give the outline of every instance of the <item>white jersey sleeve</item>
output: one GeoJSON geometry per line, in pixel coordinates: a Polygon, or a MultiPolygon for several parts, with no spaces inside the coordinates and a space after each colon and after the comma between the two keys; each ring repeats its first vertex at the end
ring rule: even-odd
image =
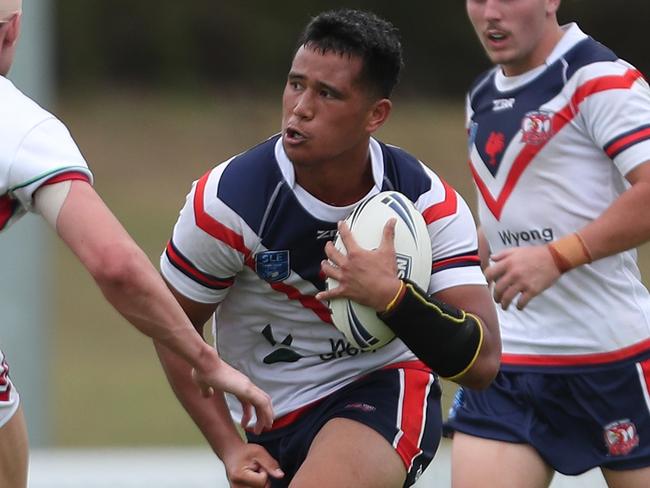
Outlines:
{"type": "Polygon", "coordinates": [[[84,159],[65,126],[55,117],[17,89],[7,78],[0,76],[0,151],[0,230],[4,230],[28,211],[34,211],[33,195],[42,184],[69,179],[83,179],[90,182],[93,178],[84,159]]]}
{"type": "Polygon", "coordinates": [[[40,186],[52,178],[63,173],[75,172],[85,175],[85,179],[91,181],[91,174],[84,159],[66,127],[56,118],[52,117],[41,122],[27,133],[18,147],[9,170],[9,191],[20,203],[26,210],[33,211],[33,195],[40,186]]]}
{"type": "Polygon", "coordinates": [[[432,273],[428,293],[434,293],[450,287],[464,285],[486,285],[486,280],[480,268],[480,260],[478,254],[478,242],[475,222],[468,206],[462,197],[448,184],[428,168],[426,171],[432,182],[431,190],[420,197],[416,203],[427,223],[432,243],[432,273]]]}
{"type": "MultiPolygon", "coordinates": [[[[598,147],[602,148],[623,175],[642,163],[650,160],[650,87],[639,71],[620,59],[617,63],[597,63],[584,67],[575,75],[585,97],[580,108],[581,117],[578,123],[584,123],[586,131],[598,147]]],[[[582,94],[579,90],[575,97],[580,98],[582,94]]]]}
{"type": "Polygon", "coordinates": [[[250,235],[242,219],[216,197],[220,177],[227,164],[224,163],[194,183],[174,228],[172,237],[162,255],[160,264],[162,274],[173,287],[189,299],[202,303],[218,303],[224,299],[228,289],[234,282],[235,276],[244,268],[246,260],[251,258],[245,235],[250,235]]]}

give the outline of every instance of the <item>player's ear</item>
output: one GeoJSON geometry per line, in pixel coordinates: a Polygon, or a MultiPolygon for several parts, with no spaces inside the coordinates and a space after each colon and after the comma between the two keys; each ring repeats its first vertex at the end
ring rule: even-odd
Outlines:
{"type": "Polygon", "coordinates": [[[386,98],[382,98],[373,103],[370,109],[367,124],[367,129],[369,133],[373,133],[381,127],[385,123],[389,116],[392,109],[392,102],[386,98]]]}
{"type": "Polygon", "coordinates": [[[21,14],[17,13],[7,22],[6,33],[3,40],[3,44],[7,47],[12,47],[17,41],[19,36],[20,30],[21,18],[21,14]]]}
{"type": "Polygon", "coordinates": [[[547,12],[552,15],[556,14],[560,6],[561,2],[561,0],[548,0],[547,3],[547,12]]]}

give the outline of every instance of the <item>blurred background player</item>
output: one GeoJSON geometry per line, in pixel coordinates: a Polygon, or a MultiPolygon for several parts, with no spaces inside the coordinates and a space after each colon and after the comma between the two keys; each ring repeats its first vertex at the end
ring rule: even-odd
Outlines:
{"type": "Polygon", "coordinates": [[[456,431],[453,443],[453,487],[546,487],[556,471],[574,475],[599,466],[610,487],[640,488],[650,486],[650,296],[640,280],[634,248],[650,239],[650,88],[639,71],[581,31],[576,24],[559,26],[556,14],[561,0],[466,0],[468,16],[488,56],[497,66],[474,82],[467,99],[468,128],[471,168],[478,191],[481,251],[488,280],[494,283],[494,299],[501,304],[500,321],[504,348],[501,372],[489,389],[479,392],[467,388],[450,424],[456,431]]]}
{"type": "MultiPolygon", "coordinates": [[[[233,392],[240,398],[249,414],[254,405],[259,419],[257,428],[268,427],[272,421],[272,411],[268,396],[252,384],[248,378],[221,361],[216,351],[205,343],[192,326],[150,262],[103,203],[90,184],[92,177],[83,158],[65,126],[58,120],[20,92],[5,76],[10,69],[20,32],[21,0],[0,0],[0,150],[0,230],[4,230],[28,211],[41,214],[86,267],[109,302],[139,330],[170,347],[192,364],[196,381],[207,396],[211,388],[233,392]]],[[[28,437],[18,394],[8,375],[9,368],[2,352],[0,352],[0,487],[26,487],[28,456],[28,437]]]]}
{"type": "MultiPolygon", "coordinates": [[[[190,319],[199,328],[214,314],[215,343],[224,359],[248,375],[272,397],[277,416],[273,430],[257,435],[249,432],[247,445],[233,427],[231,416],[242,415],[237,405],[229,401],[230,413],[221,395],[204,400],[189,385],[189,366],[159,345],[159,353],[174,391],[225,465],[231,486],[343,487],[399,487],[412,485],[432,459],[441,437],[440,386],[435,371],[474,386],[486,385],[496,372],[500,351],[494,306],[479,266],[476,233],[470,211],[458,194],[420,161],[399,148],[385,145],[370,136],[387,121],[392,105],[389,99],[403,63],[397,29],[374,14],[351,10],[324,12],[311,20],[298,44],[284,89],[282,132],[211,170],[194,183],[161,261],[161,270],[190,319]],[[391,225],[386,228],[380,259],[382,268],[368,278],[379,285],[368,287],[367,298],[403,337],[377,350],[361,353],[333,326],[326,301],[324,274],[320,271],[326,242],[335,236],[338,224],[360,201],[388,188],[405,193],[423,213],[431,232],[434,263],[429,289],[436,297],[476,315],[466,314],[438,302],[425,310],[424,292],[397,280],[391,225]],[[398,328],[406,312],[428,326],[462,332],[457,336],[443,335],[422,355],[432,363],[426,366],[404,345],[414,346],[412,334],[398,328]],[[275,465],[269,454],[279,462],[285,477],[267,467],[275,465]]],[[[350,250],[355,246],[350,234],[341,229],[350,250]]]]}

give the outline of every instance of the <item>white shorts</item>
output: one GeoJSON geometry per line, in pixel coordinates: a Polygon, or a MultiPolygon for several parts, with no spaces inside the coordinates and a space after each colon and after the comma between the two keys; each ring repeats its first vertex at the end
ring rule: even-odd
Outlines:
{"type": "Polygon", "coordinates": [[[17,410],[19,405],[19,395],[16,389],[12,383],[9,376],[9,367],[4,357],[4,354],[0,350],[0,427],[4,426],[11,418],[17,410]]]}

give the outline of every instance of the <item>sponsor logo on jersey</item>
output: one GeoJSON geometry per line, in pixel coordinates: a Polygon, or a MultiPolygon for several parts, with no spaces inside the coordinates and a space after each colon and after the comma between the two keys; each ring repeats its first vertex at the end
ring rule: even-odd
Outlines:
{"type": "MultiPolygon", "coordinates": [[[[264,338],[273,348],[271,352],[263,358],[263,363],[269,365],[277,363],[294,363],[306,357],[297,352],[292,346],[294,340],[292,334],[287,334],[282,340],[278,340],[275,335],[271,324],[267,324],[263,329],[261,333],[264,338]]],[[[363,351],[353,345],[349,342],[343,339],[336,339],[328,338],[329,351],[319,355],[320,361],[327,362],[347,356],[353,357],[360,354],[373,353],[377,350],[363,351]]]]}
{"type": "Polygon", "coordinates": [[[335,340],[333,339],[329,339],[329,343],[331,348],[331,351],[327,353],[319,355],[320,359],[325,362],[344,357],[345,356],[355,356],[359,354],[373,353],[377,350],[372,350],[364,351],[354,346],[350,343],[342,339],[335,340]]]}
{"type": "Polygon", "coordinates": [[[336,229],[329,229],[327,230],[316,230],[317,234],[316,239],[319,240],[334,240],[337,236],[338,230],[336,229]]]}
{"type": "Polygon", "coordinates": [[[532,111],[525,114],[524,118],[522,120],[521,131],[522,129],[522,142],[533,145],[541,145],[550,139],[552,135],[552,113],[545,111],[532,111]]]}
{"type": "Polygon", "coordinates": [[[268,282],[277,282],[286,279],[290,273],[290,265],[289,250],[282,250],[276,251],[270,250],[260,252],[255,255],[255,270],[257,275],[262,279],[268,282]]]}
{"type": "Polygon", "coordinates": [[[554,240],[553,228],[544,228],[542,229],[534,229],[522,231],[513,231],[509,230],[501,231],[498,234],[503,244],[507,246],[519,246],[524,243],[535,242],[535,241],[550,242],[554,240]]]}
{"type": "Polygon", "coordinates": [[[610,423],[604,427],[604,439],[610,455],[615,456],[621,456],[629,454],[632,450],[638,446],[639,442],[639,437],[634,423],[627,419],[623,419],[610,423]]]}
{"type": "Polygon", "coordinates": [[[493,103],[493,111],[501,111],[511,109],[514,107],[515,102],[515,98],[507,98],[503,99],[496,99],[492,101],[493,103]]]}
{"type": "Polygon", "coordinates": [[[274,347],[279,346],[266,356],[264,357],[263,362],[266,364],[272,364],[282,362],[292,363],[304,358],[290,347],[293,341],[293,337],[289,333],[279,344],[276,340],[273,335],[271,324],[267,324],[262,332],[263,337],[274,347]]]}

